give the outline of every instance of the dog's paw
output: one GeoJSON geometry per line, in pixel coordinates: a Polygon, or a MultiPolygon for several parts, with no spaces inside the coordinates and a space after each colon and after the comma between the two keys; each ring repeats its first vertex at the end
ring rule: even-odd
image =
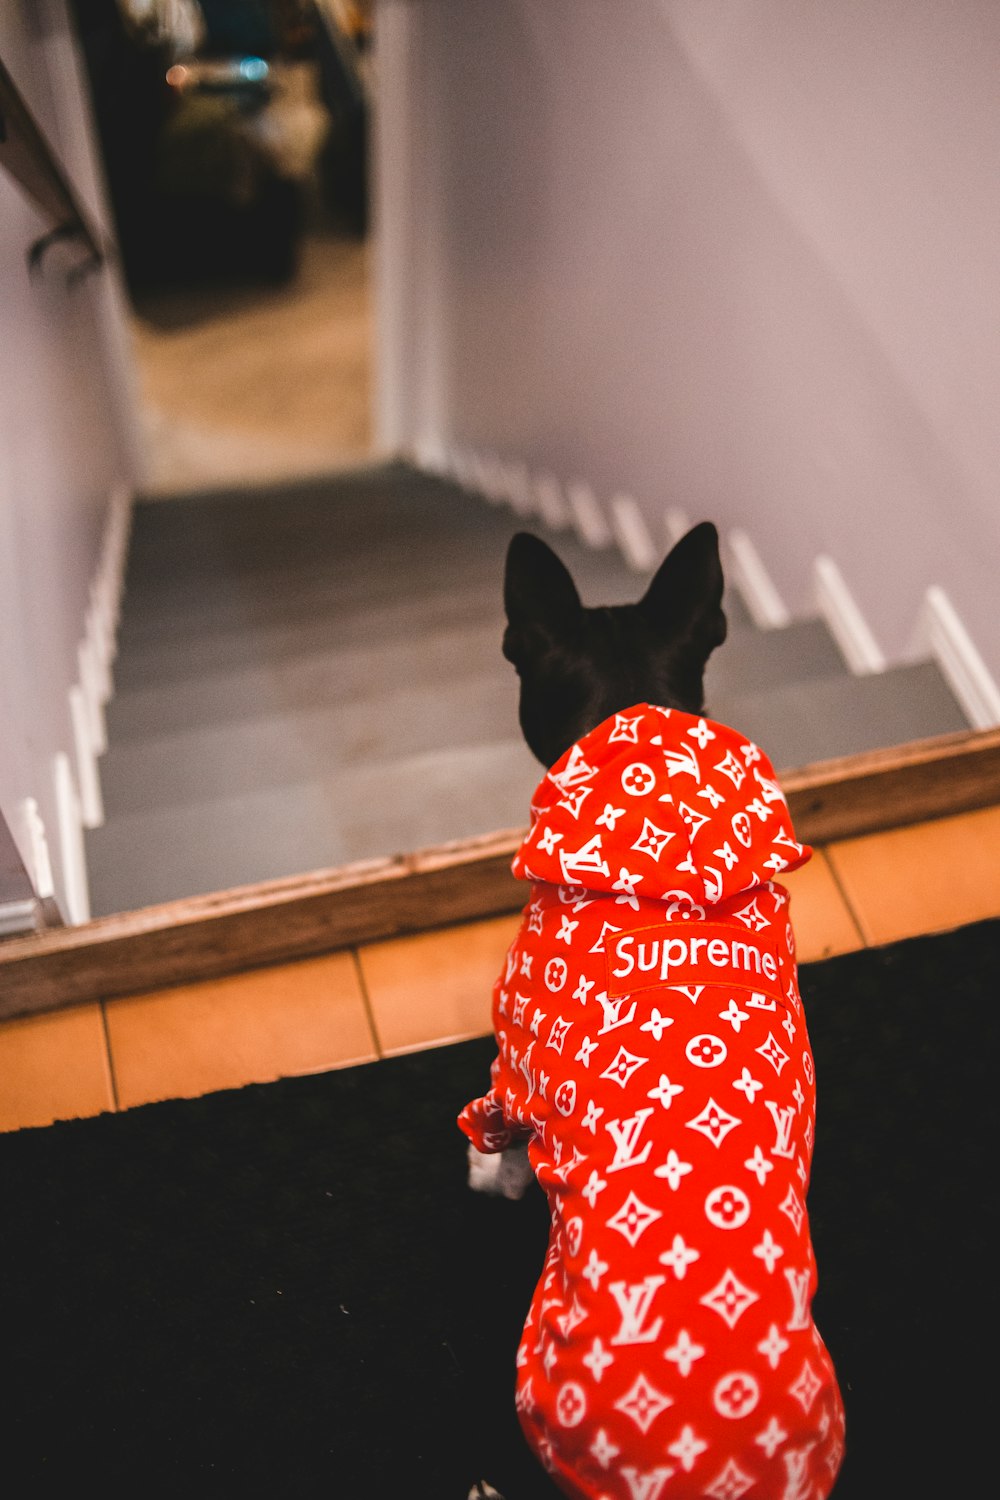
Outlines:
{"type": "Polygon", "coordinates": [[[504,1500],[504,1496],[486,1481],[479,1481],[470,1489],[467,1500],[504,1500]]]}
{"type": "Polygon", "coordinates": [[[473,1190],[516,1200],[522,1197],[533,1176],[526,1146],[510,1147],[502,1152],[489,1154],[481,1152],[470,1143],[468,1150],[468,1184],[473,1190]]]}
{"type": "Polygon", "coordinates": [[[468,1147],[468,1186],[475,1191],[496,1195],[500,1195],[502,1191],[500,1184],[500,1173],[502,1162],[502,1153],[483,1153],[470,1143],[468,1147]]]}
{"type": "Polygon", "coordinates": [[[508,1147],[501,1155],[501,1163],[499,1176],[501,1193],[506,1197],[513,1200],[520,1199],[534,1179],[534,1174],[529,1160],[527,1146],[508,1147]]]}

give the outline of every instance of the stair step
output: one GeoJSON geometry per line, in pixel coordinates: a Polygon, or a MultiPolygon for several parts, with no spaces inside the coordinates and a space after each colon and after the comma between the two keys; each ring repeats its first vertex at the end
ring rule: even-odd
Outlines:
{"type": "Polygon", "coordinates": [[[714,716],[732,725],[760,745],[780,771],[818,761],[906,743],[911,740],[968,729],[969,723],[935,663],[928,661],[893,667],[882,673],[866,676],[838,675],[746,693],[719,696],[711,705],[714,716]]]}
{"type": "Polygon", "coordinates": [[[318,706],[289,704],[260,711],[255,717],[203,724],[123,742],[113,738],[101,767],[107,820],[143,810],[201,802],[293,783],[318,781],[358,765],[386,766],[402,757],[475,748],[517,734],[517,680],[512,670],[502,683],[496,673],[468,674],[454,661],[435,684],[425,680],[373,688],[364,696],[318,706]]]}
{"type": "Polygon", "coordinates": [[[711,717],[722,717],[714,711],[717,703],[735,695],[846,673],[844,660],[824,621],[818,618],[806,618],[778,629],[762,630],[751,625],[731,627],[725,641],[709,659],[705,677],[706,704],[711,717]]]}
{"type": "Polygon", "coordinates": [[[422,557],[417,548],[403,549],[403,556],[391,557],[386,548],[366,563],[343,569],[334,566],[264,573],[253,580],[227,573],[225,561],[218,561],[216,578],[210,586],[178,569],[169,590],[161,590],[157,596],[128,580],[125,596],[129,606],[119,640],[119,654],[166,645],[179,646],[208,634],[250,631],[264,633],[301,626],[313,620],[336,622],[391,610],[401,600],[416,610],[435,609],[452,593],[471,604],[501,597],[504,545],[499,538],[494,546],[476,542],[477,562],[468,568],[422,557]]]}
{"type": "MultiPolygon", "coordinates": [[[[389,605],[402,594],[416,605],[455,590],[478,597],[488,607],[500,605],[506,543],[523,526],[548,539],[570,568],[586,604],[630,603],[640,595],[647,580],[630,569],[615,547],[596,550],[582,544],[571,529],[555,531],[535,519],[522,521],[507,509],[478,503],[452,483],[397,477],[380,490],[366,479],[363,503],[351,496],[349,484],[322,497],[298,487],[238,504],[234,499],[146,503],[136,507],[126,586],[127,609],[121,627],[119,654],[152,642],[176,641],[218,630],[268,629],[323,613],[335,615],[389,605]],[[420,505],[408,491],[416,483],[420,505]]],[[[726,606],[735,621],[746,621],[746,612],[737,597],[729,595],[726,606]]]]}
{"type": "Polygon", "coordinates": [[[525,824],[530,797],[542,773],[519,738],[491,744],[424,753],[377,765],[360,764],[313,781],[263,789],[236,796],[120,816],[86,834],[93,915],[99,916],[263,880],[274,879],[481,834],[486,826],[515,829],[525,824]]]}
{"type": "MultiPolygon", "coordinates": [[[[494,674],[498,696],[507,703],[517,681],[501,650],[504,622],[500,600],[445,594],[431,609],[412,611],[408,599],[368,615],[352,612],[342,619],[263,631],[218,632],[177,645],[132,649],[121,655],[116,668],[117,691],[106,712],[111,747],[147,735],[254,717],[293,707],[306,711],[419,683],[435,694],[443,673],[494,674]]],[[[723,691],[735,684],[766,685],[790,677],[794,657],[798,676],[829,670],[839,659],[828,635],[819,635],[810,623],[781,632],[734,631],[726,642],[723,668],[708,679],[723,691]],[[734,656],[738,666],[727,670],[734,656]]]]}
{"type": "MultiPolygon", "coordinates": [[[[142,599],[142,615],[148,621],[193,609],[210,613],[218,601],[255,599],[261,607],[280,602],[283,581],[298,591],[366,589],[373,584],[391,590],[403,583],[420,588],[426,576],[433,588],[461,585],[470,577],[490,581],[501,575],[507,541],[523,524],[510,510],[475,501],[455,486],[422,482],[419,508],[405,490],[367,497],[360,517],[333,491],[322,505],[280,489],[269,502],[226,503],[150,502],[136,507],[127,581],[129,593],[142,599]]],[[[571,530],[555,532],[531,521],[527,526],[545,536],[589,582],[614,574],[634,587],[633,575],[614,548],[595,551],[582,545],[571,530]]]]}
{"type": "MultiPolygon", "coordinates": [[[[512,526],[498,537],[464,545],[468,557],[424,558],[417,547],[401,548],[391,561],[382,552],[366,564],[334,574],[322,569],[316,577],[278,575],[256,581],[252,587],[227,575],[222,560],[214,584],[194,586],[180,569],[158,602],[130,576],[114,674],[118,690],[158,680],[247,665],[257,661],[380,640],[405,639],[457,623],[494,630],[498,655],[504,623],[502,595],[504,557],[512,526]]],[[[559,549],[578,578],[586,602],[629,602],[641,591],[642,581],[611,554],[596,554],[569,539],[560,539],[559,549]]]]}
{"type": "Polygon", "coordinates": [[[501,657],[502,617],[484,610],[479,599],[457,594],[438,598],[433,608],[411,610],[405,597],[383,609],[347,614],[338,619],[319,618],[262,630],[221,630],[173,643],[154,643],[119,654],[114,670],[116,699],[163,689],[165,694],[202,679],[220,680],[228,676],[276,673],[309,674],[327,660],[333,681],[342,661],[349,680],[357,662],[371,661],[375,670],[380,659],[398,649],[414,660],[422,638],[430,639],[432,656],[448,649],[449,642],[465,637],[478,660],[480,650],[489,640],[496,655],[501,657]]]}

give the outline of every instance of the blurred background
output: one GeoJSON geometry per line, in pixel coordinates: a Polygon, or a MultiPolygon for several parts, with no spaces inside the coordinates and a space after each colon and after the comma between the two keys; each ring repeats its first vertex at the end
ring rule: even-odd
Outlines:
{"type": "Polygon", "coordinates": [[[82,49],[131,311],[131,329],[142,393],[149,491],[177,490],[192,485],[314,472],[368,455],[371,441],[371,332],[368,246],[374,0],[70,0],[82,49]]]}

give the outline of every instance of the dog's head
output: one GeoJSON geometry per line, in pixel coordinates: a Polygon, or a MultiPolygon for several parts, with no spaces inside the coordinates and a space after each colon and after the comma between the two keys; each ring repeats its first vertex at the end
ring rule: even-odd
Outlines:
{"type": "Polygon", "coordinates": [[[520,531],[509,542],[503,594],[508,622],[503,641],[503,654],[514,664],[520,679],[520,724],[530,750],[548,768],[578,739],[614,713],[644,701],[697,714],[703,711],[703,679],[708,656],[725,638],[727,625],[722,607],[723,579],[716,527],[707,521],[692,528],[666,556],[641,599],[636,604],[584,608],[569,571],[548,545],[535,535],[520,531]]]}

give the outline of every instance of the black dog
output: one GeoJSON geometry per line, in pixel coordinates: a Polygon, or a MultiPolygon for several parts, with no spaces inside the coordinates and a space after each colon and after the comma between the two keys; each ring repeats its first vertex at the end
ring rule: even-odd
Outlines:
{"type": "Polygon", "coordinates": [[[726,639],[727,625],[722,603],[724,581],[715,526],[705,521],[688,532],[668,554],[638,604],[584,608],[569,572],[547,543],[527,532],[516,533],[508,547],[504,591],[508,624],[503,641],[503,653],[520,677],[520,724],[529,748],[547,768],[575,741],[611,715],[642,701],[701,714],[704,706],[704,672],[710,653],[726,639]]]}
{"type": "Polygon", "coordinates": [[[531,882],[531,899],[494,991],[493,1020],[498,1049],[488,1092],[462,1110],[471,1187],[517,1199],[534,1174],[547,1195],[552,1219],[548,1251],[519,1345],[515,1403],[526,1439],[561,1491],[577,1500],[826,1500],[843,1453],[843,1410],[832,1364],[810,1314],[816,1276],[805,1203],[816,1115],[813,1065],[798,988],[787,891],[774,878],[806,861],[769,762],[756,744],[703,714],[705,663],[727,634],[717,531],[705,522],[677,542],[637,604],[585,609],[567,569],[544,542],[525,532],[513,536],[506,559],[504,652],[520,674],[520,723],[530,749],[548,769],[533,799],[531,828],[513,863],[514,875],[531,882]]]}

